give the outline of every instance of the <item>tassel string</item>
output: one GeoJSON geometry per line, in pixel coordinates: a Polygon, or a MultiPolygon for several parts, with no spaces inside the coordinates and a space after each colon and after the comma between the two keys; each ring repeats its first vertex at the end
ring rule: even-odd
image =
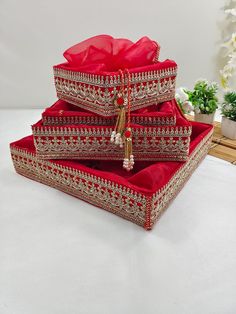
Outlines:
{"type": "Polygon", "coordinates": [[[124,155],[123,168],[129,171],[133,169],[134,161],[134,157],[132,153],[132,140],[131,117],[131,76],[129,70],[125,69],[125,71],[119,70],[121,85],[120,90],[115,100],[115,104],[118,108],[118,112],[116,124],[114,130],[111,135],[111,141],[118,145],[122,148],[124,144],[124,155]],[[127,91],[125,91],[125,77],[127,82],[127,91]]]}

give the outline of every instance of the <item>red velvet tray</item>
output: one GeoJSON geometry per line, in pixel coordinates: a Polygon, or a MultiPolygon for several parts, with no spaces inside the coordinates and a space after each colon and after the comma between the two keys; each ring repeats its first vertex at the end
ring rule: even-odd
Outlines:
{"type": "MultiPolygon", "coordinates": [[[[58,100],[55,104],[45,110],[42,114],[42,119],[43,125],[71,125],[69,124],[78,125],[110,125],[114,126],[116,121],[116,117],[104,117],[90,112],[84,109],[81,109],[76,106],[62,100],[58,100]]],[[[175,125],[176,121],[175,111],[174,109],[175,105],[175,101],[171,100],[171,101],[164,102],[156,105],[151,105],[148,107],[131,112],[131,121],[133,124],[148,125],[175,125]]]]}
{"type": "Polygon", "coordinates": [[[15,142],[10,145],[13,162],[17,172],[27,177],[53,187],[77,197],[131,221],[147,229],[151,229],[164,210],[178,193],[194,170],[202,159],[207,153],[210,146],[212,131],[212,126],[195,122],[192,122],[192,130],[189,159],[185,163],[175,162],[154,162],[142,161],[136,162],[136,166],[134,170],[128,173],[120,167],[120,163],[116,161],[100,161],[86,160],[82,161],[64,160],[42,160],[36,154],[32,136],[27,137],[15,142]]]}
{"type": "MultiPolygon", "coordinates": [[[[116,108],[114,104],[115,98],[121,87],[121,78],[119,72],[94,71],[87,72],[79,72],[74,66],[74,68],[67,62],[54,66],[54,80],[58,98],[85,109],[104,116],[111,116],[116,114],[116,108]]],[[[146,107],[152,104],[158,103],[173,99],[175,96],[175,83],[177,71],[177,64],[173,61],[168,59],[162,62],[158,61],[150,65],[146,65],[142,67],[128,69],[131,75],[131,110],[135,110],[146,107]]],[[[124,92],[127,94],[127,87],[124,92]]]]}
{"type": "MultiPolygon", "coordinates": [[[[32,127],[36,150],[39,157],[45,159],[79,159],[114,160],[124,160],[124,150],[110,141],[110,137],[114,127],[108,126],[69,125],[57,126],[44,126],[41,120],[32,127]]],[[[169,160],[184,161],[188,159],[190,137],[192,129],[190,122],[183,117],[179,110],[177,105],[175,105],[176,122],[176,126],[144,126],[136,124],[132,124],[133,153],[135,160],[169,160]]]]}

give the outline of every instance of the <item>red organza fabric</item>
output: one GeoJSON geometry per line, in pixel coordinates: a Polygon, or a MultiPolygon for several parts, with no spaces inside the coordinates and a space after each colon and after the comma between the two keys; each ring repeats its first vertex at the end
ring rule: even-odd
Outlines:
{"type": "Polygon", "coordinates": [[[120,69],[141,67],[155,63],[157,61],[160,48],[158,44],[147,37],[143,37],[135,43],[127,39],[121,38],[114,38],[108,35],[98,35],[81,42],[66,50],[63,55],[67,60],[70,66],[76,68],[80,71],[116,71],[120,69]]]}

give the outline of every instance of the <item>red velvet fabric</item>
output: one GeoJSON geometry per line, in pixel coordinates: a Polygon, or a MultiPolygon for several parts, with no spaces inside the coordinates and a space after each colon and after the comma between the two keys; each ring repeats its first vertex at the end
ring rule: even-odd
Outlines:
{"type": "MultiPolygon", "coordinates": [[[[158,190],[166,184],[183,164],[182,162],[175,162],[171,161],[167,162],[158,162],[136,161],[135,168],[132,172],[127,172],[120,167],[120,161],[99,161],[85,160],[81,161],[71,160],[51,160],[52,163],[61,165],[84,171],[90,174],[104,178],[131,188],[139,192],[150,195],[158,190]]],[[[191,122],[193,131],[191,136],[190,155],[197,146],[212,129],[211,125],[194,122],[191,122]]],[[[18,141],[11,143],[11,147],[21,148],[29,152],[35,153],[35,150],[32,136],[28,136],[18,141]]]]}
{"type": "MultiPolygon", "coordinates": [[[[64,126],[58,125],[48,126],[50,125],[43,126],[43,124],[42,120],[41,120],[31,126],[34,128],[35,127],[44,127],[44,129],[56,128],[63,129],[63,127],[69,127],[72,129],[82,129],[91,128],[90,126],[82,124],[78,125],[71,124],[64,126]]],[[[175,107],[176,119],[176,126],[190,126],[190,122],[180,113],[177,107],[175,107]]],[[[104,129],[109,128],[110,130],[111,126],[109,125],[99,125],[97,126],[93,126],[93,128],[100,129],[104,129]]],[[[146,127],[146,126],[131,123],[131,128],[142,129],[146,127]]],[[[159,126],[164,129],[167,128],[175,128],[175,126],[159,126]]],[[[157,127],[152,125],[147,127],[151,128],[155,128],[157,127]]]]}
{"type": "MultiPolygon", "coordinates": [[[[163,103],[151,106],[141,109],[135,111],[131,113],[131,117],[133,115],[139,116],[137,115],[144,116],[157,116],[161,115],[165,116],[167,113],[171,113],[171,115],[176,116],[176,126],[189,126],[190,124],[188,120],[184,117],[177,104],[175,99],[171,100],[173,101],[168,101],[163,103]]],[[[43,114],[43,116],[48,115],[59,116],[58,107],[66,109],[65,115],[78,115],[99,116],[93,113],[79,108],[75,106],[69,104],[61,100],[60,100],[53,105],[53,106],[48,108],[43,114]],[[73,112],[69,110],[73,108],[73,112]]],[[[33,126],[42,126],[41,120],[33,126]]],[[[68,125],[73,128],[73,127],[78,128],[79,125],[68,125]]],[[[89,127],[86,125],[80,125],[79,127],[89,127]]],[[[138,125],[134,125],[141,128],[144,126],[138,125]]],[[[96,128],[103,127],[105,126],[96,126],[96,128]]],[[[169,126],[161,126],[164,128],[169,126]]],[[[61,109],[59,110],[65,110],[61,109]]]]}
{"type": "Polygon", "coordinates": [[[116,39],[108,35],[98,35],[83,41],[67,49],[63,54],[71,67],[76,67],[78,71],[116,71],[120,69],[133,68],[152,64],[156,62],[157,60],[159,49],[159,45],[147,37],[143,37],[135,43],[127,39],[121,38],[116,39]]]}
{"type": "MultiPolygon", "coordinates": [[[[62,100],[59,100],[52,105],[52,106],[48,108],[42,113],[42,117],[61,117],[59,116],[70,117],[74,116],[83,117],[100,117],[99,115],[78,107],[62,100]]],[[[168,101],[158,104],[148,106],[148,107],[133,111],[130,116],[155,117],[170,117],[175,116],[175,100],[171,100],[173,101],[168,101]]],[[[105,119],[110,119],[110,116],[105,119]]]]}

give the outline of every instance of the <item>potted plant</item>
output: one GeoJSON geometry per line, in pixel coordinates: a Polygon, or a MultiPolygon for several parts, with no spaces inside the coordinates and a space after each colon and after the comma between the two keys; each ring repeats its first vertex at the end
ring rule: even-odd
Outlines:
{"type": "Polygon", "coordinates": [[[215,112],[218,106],[218,99],[216,95],[218,89],[218,85],[215,83],[210,83],[206,80],[201,79],[196,82],[193,91],[187,90],[184,91],[188,95],[188,99],[192,104],[194,108],[195,120],[196,121],[206,123],[213,124],[215,112]]]}
{"type": "Polygon", "coordinates": [[[221,129],[222,135],[234,140],[236,139],[236,92],[229,92],[224,95],[224,101],[221,107],[222,119],[221,129]]]}

